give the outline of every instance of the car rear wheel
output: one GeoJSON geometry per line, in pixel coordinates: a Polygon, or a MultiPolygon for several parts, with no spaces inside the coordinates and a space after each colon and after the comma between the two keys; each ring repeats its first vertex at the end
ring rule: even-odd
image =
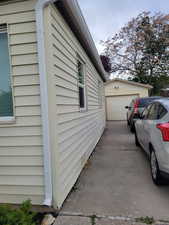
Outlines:
{"type": "Polygon", "coordinates": [[[151,173],[153,181],[156,185],[160,185],[164,183],[164,181],[162,177],[160,172],[158,163],[155,152],[156,151],[152,150],[150,156],[150,163],[151,173]]]}
{"type": "Polygon", "coordinates": [[[130,124],[130,130],[133,134],[135,131],[135,125],[134,124],[130,124]]]}

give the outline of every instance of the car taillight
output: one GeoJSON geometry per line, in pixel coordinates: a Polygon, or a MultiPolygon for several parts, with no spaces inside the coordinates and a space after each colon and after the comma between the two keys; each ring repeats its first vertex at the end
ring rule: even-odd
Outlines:
{"type": "Polygon", "coordinates": [[[157,124],[156,126],[159,130],[160,128],[161,134],[162,132],[163,141],[164,141],[168,142],[169,140],[169,123],[164,123],[160,124],[157,124]]]}
{"type": "Polygon", "coordinates": [[[139,99],[136,99],[135,103],[134,104],[134,113],[137,114],[138,113],[139,99]]]}

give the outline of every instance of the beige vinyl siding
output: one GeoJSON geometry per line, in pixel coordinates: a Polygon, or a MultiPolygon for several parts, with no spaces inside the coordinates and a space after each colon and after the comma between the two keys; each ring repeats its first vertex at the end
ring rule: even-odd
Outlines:
{"type": "Polygon", "coordinates": [[[102,96],[103,102],[101,107],[97,104],[99,103],[98,88],[98,79],[103,83],[98,73],[73,33],[70,29],[57,9],[51,5],[46,11],[45,17],[46,25],[46,48],[48,52],[48,72],[51,76],[48,76],[49,82],[50,95],[49,98],[51,111],[57,110],[55,114],[51,112],[51,131],[54,135],[52,136],[51,143],[56,142],[52,149],[53,159],[53,177],[54,183],[53,187],[54,191],[54,203],[55,207],[60,207],[77,179],[89,156],[92,152],[102,133],[105,125],[104,94],[104,90],[102,86],[102,96]],[[77,52],[85,63],[87,102],[87,112],[80,112],[79,105],[78,85],[77,76],[77,52]]]}
{"type": "Polygon", "coordinates": [[[26,199],[31,199],[33,204],[42,204],[44,197],[44,187],[43,166],[42,143],[41,111],[40,108],[40,95],[37,53],[36,33],[35,14],[34,10],[36,1],[34,0],[27,0],[25,1],[9,1],[0,3],[0,23],[7,23],[9,36],[9,47],[11,59],[12,84],[14,99],[14,106],[15,122],[11,124],[0,124],[0,203],[20,203],[26,199]]]}

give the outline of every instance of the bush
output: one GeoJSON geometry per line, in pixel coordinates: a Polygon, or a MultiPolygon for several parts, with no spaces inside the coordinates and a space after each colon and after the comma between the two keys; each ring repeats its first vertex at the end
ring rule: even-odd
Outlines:
{"type": "Polygon", "coordinates": [[[12,209],[10,206],[6,205],[0,206],[0,225],[36,225],[36,223],[34,221],[34,219],[36,215],[36,213],[32,212],[31,209],[31,203],[28,199],[27,201],[23,202],[20,207],[19,209],[12,209]]]}

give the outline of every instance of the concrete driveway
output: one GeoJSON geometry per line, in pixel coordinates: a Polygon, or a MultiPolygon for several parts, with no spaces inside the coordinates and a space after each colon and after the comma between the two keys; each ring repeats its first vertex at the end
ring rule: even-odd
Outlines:
{"type": "MultiPolygon", "coordinates": [[[[65,218],[69,220],[69,216],[76,215],[90,215],[121,216],[133,218],[144,217],[153,217],[156,219],[162,219],[169,220],[169,186],[164,186],[158,187],[153,184],[150,175],[149,162],[143,151],[135,146],[134,141],[134,135],[130,133],[125,122],[108,122],[103,136],[99,142],[91,158],[82,173],[72,192],[67,199],[61,211],[61,215],[65,215],[68,217],[58,217],[61,219],[65,218]]],[[[84,224],[86,225],[89,223],[85,222],[84,224]]],[[[84,223],[77,223],[78,225],[84,223]]]]}

